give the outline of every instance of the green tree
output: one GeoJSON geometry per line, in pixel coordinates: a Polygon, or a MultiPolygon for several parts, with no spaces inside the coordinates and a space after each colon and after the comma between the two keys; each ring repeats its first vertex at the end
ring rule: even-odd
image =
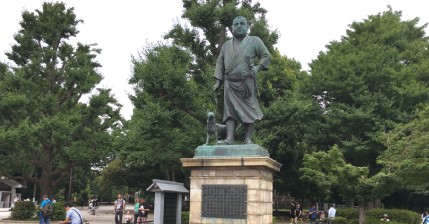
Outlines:
{"type": "Polygon", "coordinates": [[[382,135],[382,139],[385,144],[387,149],[383,153],[378,159],[378,161],[383,167],[383,171],[396,177],[401,184],[401,187],[415,192],[423,192],[427,191],[429,184],[426,179],[429,171],[429,117],[429,106],[424,107],[409,123],[397,125],[394,129],[389,132],[382,135]]]}
{"type": "Polygon", "coordinates": [[[419,18],[407,21],[401,21],[401,12],[390,10],[370,16],[362,22],[353,22],[347,31],[347,35],[341,38],[341,41],[333,41],[327,46],[328,52],[323,52],[310,64],[311,70],[311,77],[303,91],[311,94],[318,101],[325,111],[323,115],[327,127],[324,131],[328,132],[327,146],[320,145],[321,150],[337,143],[344,152],[347,162],[359,166],[370,166],[370,174],[378,173],[380,167],[376,163],[376,159],[386,148],[378,137],[382,133],[391,130],[398,123],[406,123],[423,104],[429,102],[428,75],[429,43],[424,31],[426,25],[418,26],[419,18]]]}
{"type": "Polygon", "coordinates": [[[326,200],[332,200],[332,192],[337,192],[349,206],[354,205],[355,200],[358,204],[359,210],[359,223],[363,223],[365,218],[364,210],[366,203],[375,198],[386,196],[395,184],[391,184],[395,182],[391,175],[386,175],[381,172],[370,177],[368,167],[358,167],[347,163],[341,150],[335,145],[327,152],[320,151],[304,155],[303,166],[300,170],[301,175],[300,179],[313,191],[309,194],[317,199],[326,200]]]}
{"type": "Polygon", "coordinates": [[[309,189],[299,179],[299,169],[302,165],[303,154],[313,152],[326,136],[322,130],[324,124],[321,115],[323,112],[318,104],[314,102],[312,97],[308,95],[300,93],[304,81],[309,78],[307,72],[301,70],[301,65],[297,62],[279,54],[276,50],[272,55],[272,63],[269,70],[258,76],[260,99],[264,105],[263,109],[264,117],[261,121],[256,123],[255,139],[270,151],[270,157],[283,164],[282,170],[275,175],[275,187],[277,192],[282,193],[290,193],[295,197],[303,197],[309,189]]]}
{"type": "MultiPolygon", "coordinates": [[[[211,88],[214,83],[213,75],[215,62],[223,43],[232,36],[227,32],[231,29],[233,19],[238,15],[243,15],[254,25],[250,34],[259,34],[270,50],[278,39],[277,33],[269,31],[264,15],[266,11],[257,4],[252,5],[250,1],[223,1],[215,0],[207,1],[183,0],[184,12],[182,17],[190,23],[191,27],[175,24],[171,30],[165,35],[165,39],[171,40],[173,44],[169,45],[159,44],[147,47],[139,56],[133,60],[134,68],[134,73],[130,81],[134,88],[136,94],[131,99],[135,107],[134,113],[129,126],[129,130],[123,138],[123,160],[131,166],[138,166],[156,170],[157,179],[161,175],[165,178],[174,180],[181,169],[179,158],[184,157],[191,157],[196,147],[204,142],[207,110],[217,110],[217,116],[220,117],[221,105],[216,104],[211,88]]],[[[224,102],[219,98],[217,102],[224,102]]]]}
{"type": "Polygon", "coordinates": [[[109,89],[97,89],[97,93],[90,96],[87,104],[81,102],[85,94],[90,94],[101,80],[102,76],[97,69],[101,66],[95,59],[100,52],[94,45],[87,45],[80,43],[72,45],[69,39],[78,35],[77,25],[83,21],[77,19],[73,8],[68,8],[62,3],[44,3],[42,9],[34,12],[24,11],[22,15],[21,28],[15,36],[16,43],[7,55],[15,66],[10,70],[1,65],[0,75],[0,147],[3,155],[0,159],[0,171],[2,175],[13,176],[35,183],[40,186],[42,194],[53,195],[55,189],[65,181],[73,167],[84,167],[88,172],[91,167],[105,162],[110,153],[113,139],[111,134],[120,127],[119,105],[111,95],[109,89]]]}
{"type": "Polygon", "coordinates": [[[319,131],[324,128],[318,126],[324,124],[319,120],[321,111],[319,106],[312,101],[312,99],[300,94],[293,90],[289,90],[285,96],[279,97],[272,102],[270,106],[264,109],[264,119],[259,122],[256,129],[256,136],[258,141],[270,151],[270,157],[283,164],[281,172],[276,174],[275,183],[275,187],[278,192],[284,193],[289,192],[295,197],[304,197],[306,193],[310,188],[299,180],[299,169],[302,165],[303,158],[306,153],[310,153],[316,150],[317,140],[323,139],[324,133],[319,131]]]}
{"type": "Polygon", "coordinates": [[[193,78],[188,75],[192,59],[189,53],[175,46],[166,46],[160,45],[145,50],[142,56],[134,60],[134,73],[130,81],[135,87],[136,96],[132,100],[136,108],[129,126],[129,131],[123,140],[124,155],[125,161],[133,166],[148,166],[158,170],[166,179],[175,180],[176,170],[181,170],[179,161],[180,157],[190,157],[196,146],[203,141],[204,131],[201,119],[205,113],[200,102],[201,96],[193,78]]]}

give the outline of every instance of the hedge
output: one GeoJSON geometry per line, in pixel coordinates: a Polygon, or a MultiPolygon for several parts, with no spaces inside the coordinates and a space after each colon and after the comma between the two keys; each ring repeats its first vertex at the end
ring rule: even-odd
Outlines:
{"type": "MultiPolygon", "coordinates": [[[[17,201],[11,213],[11,219],[14,220],[28,220],[36,218],[38,219],[37,215],[40,210],[39,207],[34,206],[34,203],[30,201],[17,201]]],[[[57,202],[53,204],[53,213],[50,217],[51,221],[57,221],[64,220],[65,218],[66,212],[63,206],[64,204],[60,202],[57,202]]]]}
{"type": "MultiPolygon", "coordinates": [[[[384,214],[388,214],[390,220],[389,224],[402,224],[421,223],[421,219],[420,214],[409,210],[399,209],[372,209],[370,210],[365,210],[365,220],[364,224],[378,224],[387,223],[381,220],[384,214]]],[[[359,212],[357,208],[338,208],[336,214],[335,224],[353,224],[358,223],[359,216],[359,212]],[[349,221],[348,222],[343,220],[343,218],[349,221]]]]}
{"type": "Polygon", "coordinates": [[[57,202],[53,204],[53,213],[51,217],[51,221],[58,221],[65,220],[66,212],[64,208],[64,203],[60,202],[57,202]]]}
{"type": "Polygon", "coordinates": [[[11,213],[11,219],[16,220],[27,220],[32,218],[36,215],[36,211],[34,203],[30,201],[20,201],[16,202],[14,207],[11,213]]]}

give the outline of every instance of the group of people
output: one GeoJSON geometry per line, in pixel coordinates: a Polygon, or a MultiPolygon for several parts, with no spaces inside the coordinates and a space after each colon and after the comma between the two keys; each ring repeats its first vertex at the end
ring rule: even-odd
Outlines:
{"type": "MultiPolygon", "coordinates": [[[[144,198],[136,198],[135,201],[133,213],[132,215],[129,209],[126,213],[125,220],[127,224],[132,224],[130,223],[139,224],[146,224],[149,211],[150,211],[150,206],[146,203],[144,198]]],[[[122,223],[122,220],[123,216],[125,210],[126,212],[126,201],[121,197],[123,196],[119,194],[117,199],[114,204],[115,223],[118,224],[122,223]]]]}
{"type": "Polygon", "coordinates": [[[88,209],[89,209],[93,208],[91,207],[98,208],[99,204],[99,202],[97,198],[95,197],[94,197],[88,201],[88,209]]]}
{"type": "MultiPolygon", "coordinates": [[[[83,217],[79,209],[75,208],[71,203],[66,202],[64,205],[64,209],[66,210],[66,217],[64,221],[57,222],[60,224],[83,224],[83,217]]],[[[45,196],[44,194],[42,203],[40,205],[38,214],[39,218],[39,224],[50,224],[50,213],[47,213],[47,208],[53,209],[53,206],[54,200],[50,200],[46,194],[45,196]]]]}
{"type": "Polygon", "coordinates": [[[97,207],[98,209],[99,204],[98,199],[94,197],[88,201],[88,213],[92,213],[90,214],[95,215],[95,211],[97,207]]]}
{"type": "MultiPolygon", "coordinates": [[[[329,209],[327,213],[327,218],[326,216],[326,212],[322,210],[318,211],[315,205],[312,205],[308,212],[308,217],[310,221],[310,223],[317,223],[315,224],[324,223],[331,224],[334,219],[335,219],[336,211],[336,210],[333,204],[329,209]]],[[[291,223],[304,223],[303,219],[304,213],[303,215],[303,210],[300,204],[292,201],[291,204],[291,212],[290,210],[291,218],[291,223]]]]}
{"type": "MultiPolygon", "coordinates": [[[[130,223],[139,224],[146,224],[149,211],[150,211],[150,206],[146,203],[144,198],[136,198],[134,206],[133,216],[130,211],[126,212],[125,220],[127,224],[132,224],[130,223]]],[[[64,208],[66,211],[66,218],[64,221],[60,221],[59,224],[83,224],[83,217],[81,211],[69,203],[65,203],[64,208]]],[[[114,203],[115,224],[121,224],[124,212],[126,208],[126,201],[122,197],[119,193],[118,198],[114,203]]],[[[46,215],[45,211],[47,206],[54,203],[49,199],[47,195],[44,195],[42,203],[40,205],[38,214],[39,216],[39,224],[50,224],[50,215],[46,215]]],[[[95,206],[95,202],[91,200],[92,206],[95,206]]]]}

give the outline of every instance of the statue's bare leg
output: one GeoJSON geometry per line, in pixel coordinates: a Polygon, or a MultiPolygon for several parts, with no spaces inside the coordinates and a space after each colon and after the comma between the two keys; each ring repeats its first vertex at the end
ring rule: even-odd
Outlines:
{"type": "Polygon", "coordinates": [[[243,124],[244,128],[245,136],[244,140],[244,144],[253,144],[251,140],[251,138],[253,130],[253,123],[245,123],[243,124]]]}

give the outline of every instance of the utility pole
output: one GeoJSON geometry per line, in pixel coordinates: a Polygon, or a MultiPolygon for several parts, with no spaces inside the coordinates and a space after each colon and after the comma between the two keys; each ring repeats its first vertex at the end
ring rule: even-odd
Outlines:
{"type": "Polygon", "coordinates": [[[69,184],[68,200],[70,203],[71,199],[72,185],[72,167],[70,171],[69,184]]]}
{"type": "Polygon", "coordinates": [[[35,202],[36,194],[36,188],[37,186],[35,182],[34,184],[33,197],[33,201],[32,199],[33,203],[35,202]]]}

